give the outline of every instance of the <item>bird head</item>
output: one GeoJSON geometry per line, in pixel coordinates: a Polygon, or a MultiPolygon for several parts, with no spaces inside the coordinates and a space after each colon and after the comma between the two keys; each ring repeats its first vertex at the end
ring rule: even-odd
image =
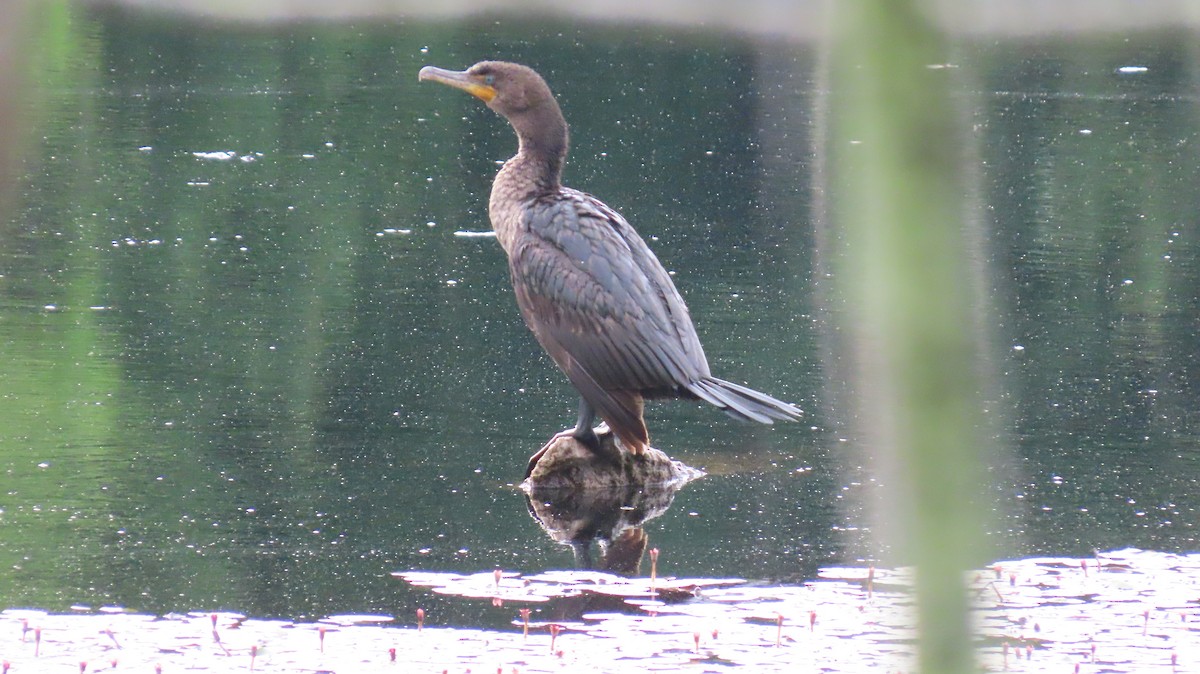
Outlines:
{"type": "Polygon", "coordinates": [[[519,64],[497,61],[482,61],[463,71],[454,71],[428,66],[419,71],[419,80],[438,82],[467,92],[484,101],[489,107],[510,120],[525,112],[553,102],[554,98],[542,77],[530,68],[519,64]]]}

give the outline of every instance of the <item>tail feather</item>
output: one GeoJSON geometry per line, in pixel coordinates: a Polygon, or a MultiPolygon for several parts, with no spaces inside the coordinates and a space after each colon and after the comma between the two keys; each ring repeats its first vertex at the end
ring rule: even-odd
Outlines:
{"type": "Polygon", "coordinates": [[[799,419],[803,411],[797,407],[750,388],[713,377],[706,377],[687,386],[688,390],[702,400],[719,408],[736,418],[770,425],[775,421],[790,421],[799,419]]]}

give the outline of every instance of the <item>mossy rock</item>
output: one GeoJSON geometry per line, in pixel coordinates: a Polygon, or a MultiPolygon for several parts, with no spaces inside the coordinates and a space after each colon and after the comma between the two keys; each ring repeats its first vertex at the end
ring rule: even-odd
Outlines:
{"type": "Polygon", "coordinates": [[[637,456],[624,450],[611,432],[603,427],[596,432],[604,453],[598,455],[570,434],[556,435],[535,457],[523,487],[528,491],[535,489],[608,490],[633,486],[638,488],[682,485],[703,475],[703,472],[672,459],[663,452],[651,447],[637,456]],[[619,457],[617,461],[612,461],[611,456],[619,457]]]}

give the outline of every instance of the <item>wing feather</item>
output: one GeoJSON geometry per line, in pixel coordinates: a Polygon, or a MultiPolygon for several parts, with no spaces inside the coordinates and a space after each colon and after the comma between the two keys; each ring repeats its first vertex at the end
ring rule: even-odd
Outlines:
{"type": "Polygon", "coordinates": [[[687,390],[687,386],[710,373],[688,312],[672,281],[648,247],[621,216],[590,196],[570,190],[536,202],[534,207],[526,210],[529,228],[515,242],[510,256],[512,279],[525,320],[562,369],[581,368],[601,389],[667,393],[687,390]]]}

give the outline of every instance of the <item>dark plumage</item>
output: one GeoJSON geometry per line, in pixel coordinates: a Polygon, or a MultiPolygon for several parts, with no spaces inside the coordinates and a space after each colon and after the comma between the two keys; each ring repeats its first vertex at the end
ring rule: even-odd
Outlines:
{"type": "Polygon", "coordinates": [[[440,82],[472,93],[511,123],[519,139],[518,153],[507,161],[494,180],[489,206],[490,218],[499,241],[508,256],[513,287],[523,318],[544,348],[581,394],[579,419],[572,434],[597,452],[602,451],[591,427],[598,412],[628,451],[639,454],[648,446],[648,435],[642,415],[643,398],[680,397],[703,400],[739,418],[764,423],[799,418],[801,410],[760,392],[712,377],[686,306],[660,262],[622,216],[592,196],[561,185],[561,173],[568,147],[567,125],[557,103],[543,79],[529,67],[503,62],[480,62],[462,73],[425,66],[418,79],[440,82]]]}

